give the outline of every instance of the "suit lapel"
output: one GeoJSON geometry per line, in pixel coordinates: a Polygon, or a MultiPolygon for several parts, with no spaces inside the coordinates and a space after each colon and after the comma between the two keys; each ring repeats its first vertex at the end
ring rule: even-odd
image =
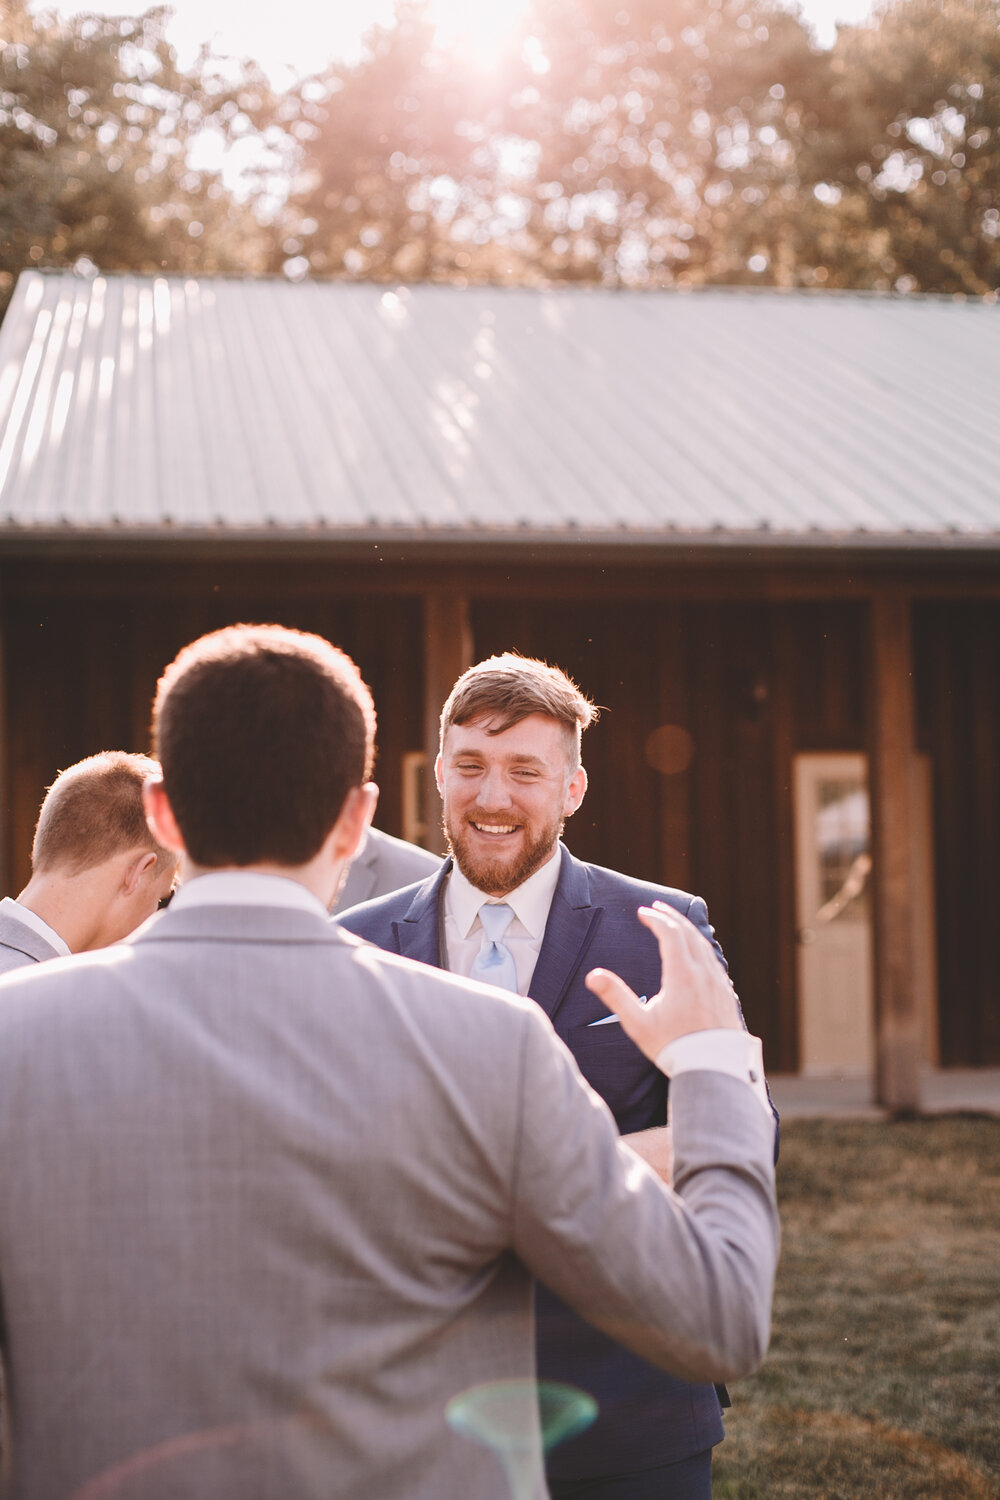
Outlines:
{"type": "MultiPolygon", "coordinates": [[[[592,906],[586,865],[574,858],[564,846],[560,846],[561,869],[528,995],[552,1018],[566,998],[571,980],[579,968],[599,924],[603,908],[592,906]]],[[[420,887],[403,918],[393,923],[398,953],[436,967],[443,967],[441,933],[441,900],[444,883],[452,867],[450,857],[434,875],[420,887]]]]}
{"type": "Polygon", "coordinates": [[[561,868],[537,962],[529,989],[529,995],[552,1019],[564,1002],[572,979],[578,970],[599,924],[603,908],[592,906],[586,866],[571,855],[564,845],[560,848],[561,868]]]}
{"type": "Polygon", "coordinates": [[[444,861],[440,870],[420,886],[403,918],[393,923],[399,954],[429,965],[443,968],[441,934],[441,898],[445,879],[453,866],[450,858],[444,861]]]}

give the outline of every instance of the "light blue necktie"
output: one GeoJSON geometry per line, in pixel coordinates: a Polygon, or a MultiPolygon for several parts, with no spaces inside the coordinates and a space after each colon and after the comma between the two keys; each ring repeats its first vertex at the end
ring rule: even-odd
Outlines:
{"type": "Polygon", "coordinates": [[[502,940],[514,915],[512,908],[505,903],[484,903],[478,914],[484,931],[482,945],[473,963],[469,978],[517,993],[517,977],[513,956],[502,940]]]}

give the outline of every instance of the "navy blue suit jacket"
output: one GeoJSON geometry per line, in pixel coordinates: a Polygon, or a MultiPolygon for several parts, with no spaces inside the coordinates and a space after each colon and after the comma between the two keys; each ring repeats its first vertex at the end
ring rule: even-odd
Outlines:
{"type": "MultiPolygon", "coordinates": [[[[623,1134],[665,1124],[667,1081],[615,1023],[592,1026],[610,1013],[583,982],[595,965],[613,969],[641,997],[652,996],[660,985],[658,943],[637,918],[637,908],[660,899],[685,916],[711,941],[724,968],[726,962],[710,925],[704,901],[682,891],[644,883],[603,868],[580,862],[560,845],[560,872],[529,994],[546,1013],[592,1087],[607,1101],[623,1134]]],[[[723,1436],[719,1399],[712,1385],[695,1386],[659,1371],[593,1328],[541,1286],[536,1300],[539,1379],[566,1381],[594,1394],[601,1414],[588,1432],[549,1455],[548,1474],[569,1479],[631,1472],[674,1462],[715,1445],[723,1436]]],[[[441,893],[451,860],[429,880],[351,909],[335,919],[339,925],[387,950],[443,968],[441,893]]]]}

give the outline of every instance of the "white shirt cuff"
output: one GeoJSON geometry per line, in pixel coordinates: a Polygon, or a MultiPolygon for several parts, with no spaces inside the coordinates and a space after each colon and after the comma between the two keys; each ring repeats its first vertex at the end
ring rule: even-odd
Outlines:
{"type": "Polygon", "coordinates": [[[771,1106],[767,1095],[760,1039],[741,1030],[713,1029],[687,1034],[669,1045],[654,1059],[657,1068],[671,1078],[688,1071],[715,1071],[739,1078],[750,1084],[764,1109],[771,1115],[771,1106]]]}

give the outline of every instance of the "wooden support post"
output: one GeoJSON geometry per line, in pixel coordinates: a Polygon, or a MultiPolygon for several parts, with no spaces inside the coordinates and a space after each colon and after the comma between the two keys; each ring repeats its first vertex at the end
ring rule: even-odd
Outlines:
{"type": "Polygon", "coordinates": [[[775,1051],[768,1065],[783,1073],[798,1073],[801,1067],[797,951],[796,888],[796,851],[793,794],[793,771],[796,746],[794,701],[795,665],[795,609],[786,605],[772,605],[770,615],[772,676],[770,704],[772,731],[772,805],[774,810],[777,857],[772,909],[777,924],[776,953],[777,1005],[775,1051]]]}
{"type": "Polygon", "coordinates": [[[427,847],[443,854],[446,846],[441,823],[441,807],[434,779],[434,764],[438,751],[440,715],[442,707],[456,680],[473,663],[473,647],[467,594],[441,590],[424,595],[424,742],[426,755],[427,847]]]}
{"type": "Polygon", "coordinates": [[[878,1102],[899,1115],[920,1110],[922,1039],[914,937],[913,829],[916,821],[915,716],[910,599],[902,593],[876,596],[871,605],[872,690],[870,771],[872,808],[877,1095],[878,1102]]]}

